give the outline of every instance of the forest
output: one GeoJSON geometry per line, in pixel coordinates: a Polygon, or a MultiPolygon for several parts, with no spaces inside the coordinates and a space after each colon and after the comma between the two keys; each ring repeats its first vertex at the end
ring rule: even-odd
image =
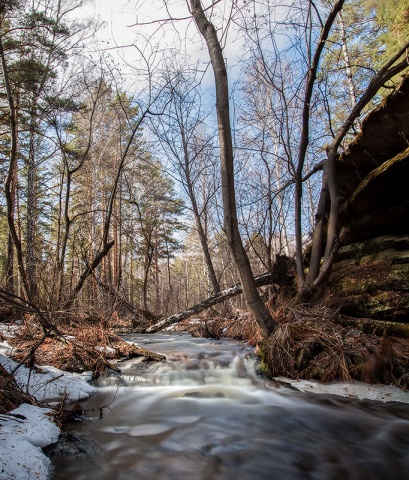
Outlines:
{"type": "MultiPolygon", "coordinates": [[[[374,207],[357,219],[353,202],[385,163],[400,154],[398,179],[407,172],[409,110],[401,111],[401,127],[393,129],[400,143],[388,158],[377,159],[365,170],[359,171],[356,163],[345,171],[351,143],[364,139],[370,146],[384,130],[367,134],[371,118],[388,105],[406,105],[409,38],[409,0],[290,0],[286,3],[264,0],[161,2],[156,15],[130,24],[127,42],[107,46],[97,37],[103,26],[98,19],[82,15],[83,0],[2,0],[0,4],[0,175],[0,293],[2,322],[22,321],[17,358],[24,363],[52,361],[69,370],[98,369],[110,363],[94,350],[96,344],[114,345],[113,331],[153,331],[190,315],[202,315],[200,334],[218,337],[227,328],[231,335],[261,344],[271,368],[289,374],[317,371],[281,358],[289,343],[300,352],[316,337],[312,317],[324,328],[322,343],[336,337],[363,322],[368,339],[355,340],[345,368],[332,368],[332,358],[318,377],[326,379],[355,376],[357,364],[384,347],[381,336],[372,341],[374,327],[385,332],[385,320],[401,332],[408,318],[408,303],[374,316],[346,303],[347,295],[331,289],[330,277],[346,246],[392,233],[407,241],[408,198],[405,182],[389,179],[390,195],[400,199],[384,215],[395,222],[382,224],[374,207]],[[79,346],[62,340],[74,331],[90,358],[74,358],[79,346]],[[282,340],[282,323],[295,320],[292,339],[282,340]],[[364,223],[374,213],[381,225],[364,223]]],[[[380,378],[408,384],[401,353],[397,366],[380,378]]],[[[408,342],[398,339],[400,352],[408,352],[408,342]]],[[[137,1],[131,6],[135,14],[141,6],[137,1]]],[[[121,344],[116,354],[130,349],[121,344]]],[[[407,256],[398,263],[407,266],[407,256]]]]}

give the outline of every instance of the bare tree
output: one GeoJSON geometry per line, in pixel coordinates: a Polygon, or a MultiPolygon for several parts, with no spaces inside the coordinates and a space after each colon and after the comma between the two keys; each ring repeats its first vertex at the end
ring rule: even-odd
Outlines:
{"type": "Polygon", "coordinates": [[[409,46],[409,41],[388,61],[384,65],[372,79],[367,88],[336,135],[333,141],[327,148],[327,159],[324,165],[324,172],[319,206],[317,212],[317,221],[314,233],[310,269],[315,273],[308,275],[306,281],[303,272],[300,279],[302,286],[301,299],[309,299],[327,279],[340,246],[339,231],[339,200],[336,171],[336,162],[338,158],[338,150],[341,143],[364,107],[369,103],[386,82],[405,69],[409,68],[409,63],[406,57],[409,46]],[[325,246],[322,263],[321,258],[323,246],[324,228],[324,215],[329,202],[329,214],[325,246]],[[405,58],[397,63],[402,57],[405,58]]]}
{"type": "Polygon", "coordinates": [[[224,226],[226,236],[239,271],[245,299],[259,326],[263,335],[267,336],[275,329],[275,323],[257,290],[248,258],[243,245],[238,226],[234,180],[234,155],[230,119],[229,96],[228,77],[222,49],[215,27],[206,16],[200,0],[190,0],[190,6],[193,17],[198,29],[205,40],[209,53],[214,75],[216,90],[216,104],[220,150],[222,193],[224,212],[224,226]]]}
{"type": "Polygon", "coordinates": [[[209,231],[208,227],[211,203],[218,190],[214,177],[214,147],[211,136],[206,133],[205,118],[201,108],[201,96],[197,89],[197,82],[195,78],[188,78],[184,73],[176,73],[167,90],[168,101],[165,112],[152,123],[152,128],[162,147],[163,154],[186,194],[189,200],[196,227],[213,292],[217,294],[220,290],[219,282],[214,265],[209,244],[209,231]]]}
{"type": "MultiPolygon", "coordinates": [[[[340,244],[338,237],[338,222],[339,202],[335,169],[339,148],[363,111],[385,82],[408,66],[406,60],[396,63],[404,55],[405,47],[373,77],[365,89],[360,88],[359,99],[353,91],[349,56],[344,37],[341,43],[341,48],[351,106],[349,116],[339,125],[340,115],[334,122],[334,110],[335,99],[330,99],[325,82],[326,75],[330,75],[321,65],[325,54],[331,49],[330,34],[336,22],[339,18],[345,1],[339,0],[321,10],[311,1],[290,2],[287,9],[279,10],[278,4],[267,2],[251,5],[254,9],[251,17],[243,7],[242,20],[254,61],[249,67],[260,84],[268,85],[271,97],[278,97],[273,105],[270,123],[275,126],[280,149],[277,153],[268,150],[272,162],[285,160],[291,178],[282,184],[282,189],[291,188],[294,193],[294,225],[296,248],[298,299],[307,302],[323,285],[328,276],[340,244]],[[304,213],[305,197],[309,199],[315,194],[308,183],[306,192],[305,185],[314,173],[323,170],[321,191],[315,215],[311,256],[308,274],[305,273],[304,253],[305,241],[305,217],[304,213]],[[288,39],[290,48],[279,46],[278,41],[284,37],[288,39]],[[326,143],[327,159],[319,158],[326,143]],[[281,21],[273,20],[279,16],[281,21]]],[[[258,102],[260,111],[267,102],[263,99],[258,102]]],[[[267,125],[263,132],[269,131],[267,125]]]]}

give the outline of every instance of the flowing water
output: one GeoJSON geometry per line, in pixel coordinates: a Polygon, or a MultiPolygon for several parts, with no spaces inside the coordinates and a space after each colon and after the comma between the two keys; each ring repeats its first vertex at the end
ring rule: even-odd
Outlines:
{"type": "Polygon", "coordinates": [[[53,458],[56,470],[52,480],[200,480],[294,480],[298,479],[343,480],[409,480],[409,407],[404,404],[387,404],[300,393],[257,376],[252,351],[236,341],[199,339],[179,334],[160,334],[151,336],[135,335],[126,337],[142,347],[166,354],[167,362],[145,363],[137,359],[121,363],[122,376],[100,379],[98,393],[85,402],[89,421],[69,425],[79,437],[99,443],[102,449],[95,448],[87,454],[53,458]]]}

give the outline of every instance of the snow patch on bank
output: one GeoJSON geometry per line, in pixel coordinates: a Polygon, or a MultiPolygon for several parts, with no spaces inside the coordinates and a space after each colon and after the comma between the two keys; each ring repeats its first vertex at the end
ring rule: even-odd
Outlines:
{"type": "Polygon", "coordinates": [[[285,377],[275,377],[274,380],[292,387],[302,392],[308,392],[318,394],[330,394],[344,397],[355,398],[362,400],[370,400],[379,401],[384,403],[389,402],[396,402],[409,403],[409,393],[391,385],[371,384],[360,382],[334,382],[326,384],[307,380],[290,379],[285,377]]]}
{"type": "Polygon", "coordinates": [[[23,404],[6,415],[0,415],[0,456],[1,460],[0,477],[1,480],[19,480],[46,479],[50,472],[51,461],[43,453],[41,448],[57,441],[59,436],[60,430],[52,421],[49,415],[52,410],[26,404],[23,404]]]}
{"type": "MultiPolygon", "coordinates": [[[[23,404],[6,415],[0,415],[0,480],[45,480],[49,478],[51,462],[40,449],[57,441],[60,430],[52,421],[50,414],[52,410],[31,405],[23,404]]],[[[71,402],[87,398],[97,390],[86,382],[91,379],[91,373],[79,374],[64,372],[51,366],[43,367],[37,372],[22,366],[15,373],[15,379],[22,389],[27,392],[41,402],[53,402],[63,400],[71,402]]],[[[11,372],[18,364],[6,356],[11,351],[10,346],[3,341],[0,345],[0,362],[7,371],[11,372]]]]}
{"type": "MultiPolygon", "coordinates": [[[[15,380],[20,386],[39,401],[56,401],[63,398],[67,401],[74,401],[86,399],[97,390],[86,382],[90,379],[89,373],[79,374],[64,372],[54,367],[48,366],[42,366],[38,372],[36,372],[25,367],[20,367],[15,374],[15,380]]],[[[0,362],[9,373],[19,364],[0,353],[0,362]]]]}

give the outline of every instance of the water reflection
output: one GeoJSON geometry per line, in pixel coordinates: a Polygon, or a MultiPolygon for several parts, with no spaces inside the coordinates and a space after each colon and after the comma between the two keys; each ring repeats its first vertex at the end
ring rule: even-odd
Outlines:
{"type": "Polygon", "coordinates": [[[98,441],[104,452],[67,458],[56,458],[55,480],[70,479],[127,480],[131,479],[248,480],[262,479],[373,480],[409,479],[409,411],[406,405],[387,405],[326,396],[306,395],[275,385],[255,375],[255,362],[250,350],[240,343],[228,341],[217,342],[180,335],[157,335],[153,336],[133,336],[138,345],[168,355],[167,363],[146,364],[138,360],[122,364],[122,377],[101,380],[98,394],[85,403],[90,421],[72,426],[82,438],[98,441]],[[110,405],[104,411],[103,419],[99,419],[100,405],[110,405]]]}

